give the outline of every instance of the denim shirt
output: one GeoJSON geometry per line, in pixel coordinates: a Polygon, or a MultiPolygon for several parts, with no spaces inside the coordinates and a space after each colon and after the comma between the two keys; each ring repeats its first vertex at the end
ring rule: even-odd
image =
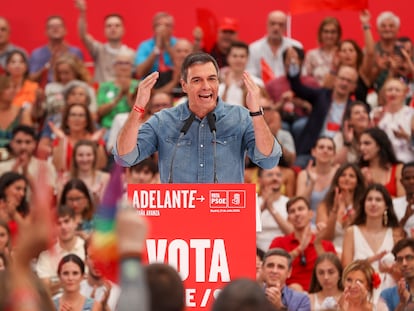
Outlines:
{"type": "MultiPolygon", "coordinates": [[[[161,110],[142,125],[139,131],[137,146],[128,154],[119,156],[115,147],[114,154],[116,162],[122,166],[130,167],[145,159],[158,150],[160,179],[163,184],[168,182],[171,169],[171,164],[173,160],[172,173],[172,183],[214,183],[214,140],[206,118],[200,119],[196,117],[185,135],[179,139],[181,129],[191,113],[187,102],[173,108],[161,110]]],[[[246,108],[225,103],[219,99],[214,112],[216,119],[216,170],[218,183],[244,183],[244,172],[246,151],[250,159],[262,168],[269,169],[276,166],[282,154],[281,147],[275,138],[272,152],[268,157],[264,156],[256,147],[252,120],[246,108]]]]}

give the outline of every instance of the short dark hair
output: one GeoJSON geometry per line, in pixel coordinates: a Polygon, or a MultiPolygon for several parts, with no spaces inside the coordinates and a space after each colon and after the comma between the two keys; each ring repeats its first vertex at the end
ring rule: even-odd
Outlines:
{"type": "Polygon", "coordinates": [[[24,125],[20,124],[22,125],[17,125],[12,131],[12,136],[13,138],[16,134],[21,132],[30,136],[35,140],[37,140],[37,136],[36,132],[34,128],[30,126],[24,125]]]}
{"type": "Polygon", "coordinates": [[[58,275],[60,275],[62,268],[63,265],[68,262],[72,262],[79,266],[82,276],[85,272],[85,265],[82,259],[78,256],[75,254],[71,253],[69,254],[64,256],[60,261],[58,265],[58,269],[57,271],[58,275]]]}
{"type": "Polygon", "coordinates": [[[161,263],[153,263],[146,266],[145,269],[146,277],[150,295],[150,311],[182,311],[185,307],[185,296],[183,283],[177,271],[172,266],[161,263]]]}
{"type": "Polygon", "coordinates": [[[233,41],[230,45],[229,49],[229,53],[227,54],[229,54],[232,48],[241,48],[246,50],[248,56],[249,54],[249,45],[246,43],[242,41],[233,41]]]}
{"type": "MultiPolygon", "coordinates": [[[[305,53],[304,50],[296,46],[291,46],[296,52],[298,55],[300,61],[303,62],[305,57],[305,53]]],[[[289,48],[288,48],[284,50],[282,55],[283,61],[284,62],[285,62],[287,57],[287,53],[289,48]]]]}
{"type": "Polygon", "coordinates": [[[405,248],[409,247],[413,252],[414,250],[414,238],[406,238],[399,240],[394,246],[392,250],[392,254],[393,254],[395,258],[399,252],[405,248]]]}
{"type": "Polygon", "coordinates": [[[281,248],[271,248],[273,249],[269,249],[264,255],[263,260],[263,266],[268,258],[272,256],[277,256],[284,257],[287,259],[288,263],[288,268],[290,269],[292,266],[292,260],[293,260],[290,254],[285,250],[281,248]]]}
{"type": "Polygon", "coordinates": [[[411,167],[414,167],[414,161],[409,162],[405,163],[404,163],[402,167],[401,174],[402,175],[404,174],[405,170],[411,167]]]}
{"type": "Polygon", "coordinates": [[[274,310],[270,302],[267,298],[263,290],[258,283],[252,280],[244,278],[233,280],[223,288],[217,298],[214,302],[212,307],[212,311],[269,311],[274,310]]]}
{"type": "Polygon", "coordinates": [[[138,172],[138,173],[145,169],[146,168],[148,168],[154,176],[158,171],[158,166],[154,159],[150,158],[148,158],[134,165],[129,168],[130,171],[138,172]]]}
{"type": "Polygon", "coordinates": [[[187,81],[188,73],[188,68],[196,64],[204,64],[209,63],[211,62],[214,66],[218,75],[219,71],[219,67],[216,60],[209,54],[204,52],[195,52],[197,53],[192,53],[187,56],[184,60],[181,69],[181,78],[185,81],[187,81]]]}
{"type": "Polygon", "coordinates": [[[306,205],[309,210],[311,210],[311,207],[309,202],[305,197],[301,196],[295,196],[288,200],[288,202],[286,204],[286,209],[288,213],[290,208],[293,204],[294,204],[299,201],[303,201],[306,205]]]}
{"type": "Polygon", "coordinates": [[[67,216],[73,219],[75,219],[75,213],[74,209],[66,205],[60,205],[57,209],[57,219],[60,218],[66,217],[67,216]]]}

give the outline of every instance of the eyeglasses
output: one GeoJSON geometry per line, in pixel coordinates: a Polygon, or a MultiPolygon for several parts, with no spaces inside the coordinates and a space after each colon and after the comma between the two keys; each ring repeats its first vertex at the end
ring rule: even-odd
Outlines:
{"type": "Polygon", "coordinates": [[[74,203],[79,202],[85,199],[85,197],[83,196],[78,196],[80,197],[67,198],[65,199],[69,202],[74,203]]]}
{"type": "Polygon", "coordinates": [[[353,80],[342,76],[337,76],[337,78],[341,80],[349,83],[352,84],[357,83],[353,80]]]}
{"type": "Polygon", "coordinates": [[[336,34],[339,32],[337,30],[333,30],[323,29],[322,32],[326,34],[336,34]]]}
{"type": "Polygon", "coordinates": [[[398,264],[402,264],[405,259],[406,262],[410,262],[414,260],[414,255],[406,255],[404,256],[399,256],[395,258],[395,260],[398,264]]]}
{"type": "Polygon", "coordinates": [[[68,117],[73,118],[84,118],[87,116],[84,114],[79,114],[73,113],[69,113],[68,117]]]}
{"type": "Polygon", "coordinates": [[[115,65],[131,65],[133,64],[129,61],[117,61],[116,60],[115,65]]]}

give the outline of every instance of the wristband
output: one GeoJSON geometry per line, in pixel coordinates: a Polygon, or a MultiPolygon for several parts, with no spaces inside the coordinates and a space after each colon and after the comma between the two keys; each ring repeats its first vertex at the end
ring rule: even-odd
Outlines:
{"type": "Polygon", "coordinates": [[[352,146],[352,142],[350,141],[344,141],[343,144],[344,146],[348,147],[352,146]]]}
{"type": "Polygon", "coordinates": [[[371,29],[371,26],[369,25],[363,25],[363,30],[367,30],[371,29]]]}
{"type": "Polygon", "coordinates": [[[144,114],[145,113],[145,109],[136,105],[134,105],[133,108],[133,110],[141,114],[144,114]]]}

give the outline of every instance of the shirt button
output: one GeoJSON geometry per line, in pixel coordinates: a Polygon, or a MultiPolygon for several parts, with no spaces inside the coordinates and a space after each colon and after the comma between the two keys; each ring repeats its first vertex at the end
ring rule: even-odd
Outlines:
{"type": "Polygon", "coordinates": [[[204,127],[204,124],[201,124],[201,127],[204,127]]]}
{"type": "Polygon", "coordinates": [[[199,146],[202,148],[205,146],[202,144],[199,146]]]}
{"type": "Polygon", "coordinates": [[[205,166],[201,163],[200,166],[201,167],[205,166]]]}

